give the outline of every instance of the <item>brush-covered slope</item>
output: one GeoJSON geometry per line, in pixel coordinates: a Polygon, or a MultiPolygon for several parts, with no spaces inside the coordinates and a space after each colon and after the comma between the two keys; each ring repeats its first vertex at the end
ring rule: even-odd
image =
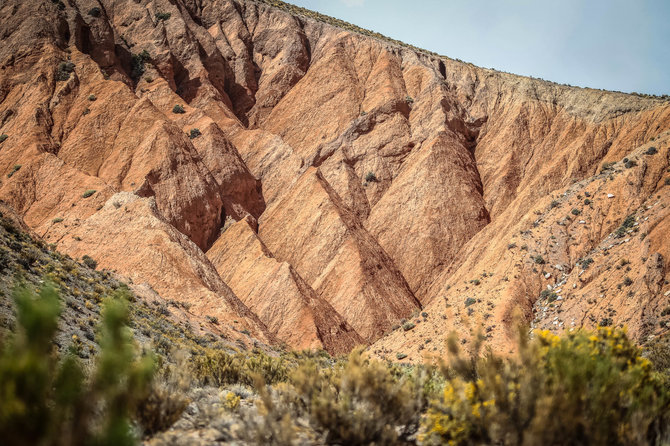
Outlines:
{"type": "Polygon", "coordinates": [[[414,329],[395,331],[372,348],[378,352],[405,350],[416,360],[426,342],[456,328],[464,337],[481,325],[498,348],[506,348],[516,311],[529,322],[559,330],[602,321],[628,325],[638,340],[668,329],[659,319],[667,303],[667,224],[663,210],[667,200],[669,103],[661,99],[570,87],[481,68],[399,45],[279,2],[240,0],[70,0],[59,2],[7,0],[0,7],[0,133],[8,135],[0,145],[0,197],[16,209],[35,232],[72,256],[91,255],[102,265],[154,288],[164,297],[189,304],[201,319],[216,317],[222,326],[237,326],[259,339],[340,351],[361,340],[371,344],[412,314],[428,313],[414,329]],[[609,236],[633,213],[639,234],[621,239],[609,236]],[[561,299],[548,303],[537,298],[549,284],[561,299]],[[617,162],[613,170],[600,174],[602,163],[617,162]],[[582,274],[577,260],[594,260],[582,274]],[[654,145],[656,154],[643,154],[654,145]]]}

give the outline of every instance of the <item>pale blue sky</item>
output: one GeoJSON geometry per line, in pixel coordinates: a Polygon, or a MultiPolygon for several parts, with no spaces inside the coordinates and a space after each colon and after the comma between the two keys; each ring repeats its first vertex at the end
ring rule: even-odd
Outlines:
{"type": "Polygon", "coordinates": [[[408,0],[288,0],[294,4],[323,13],[437,53],[481,66],[573,85],[614,90],[655,94],[670,94],[670,0],[408,0]]]}

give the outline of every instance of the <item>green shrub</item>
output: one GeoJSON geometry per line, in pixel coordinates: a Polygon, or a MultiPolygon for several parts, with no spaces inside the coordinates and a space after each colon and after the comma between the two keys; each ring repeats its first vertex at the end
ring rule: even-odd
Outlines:
{"type": "Polygon", "coordinates": [[[101,16],[101,9],[98,7],[93,7],[88,11],[88,15],[96,18],[101,16]]]}
{"type": "Polygon", "coordinates": [[[133,417],[138,421],[145,435],[150,435],[167,430],[171,426],[177,421],[190,402],[186,395],[191,385],[191,380],[187,354],[183,352],[175,352],[176,362],[165,367],[152,382],[148,392],[138,403],[133,417]]]}
{"type": "Polygon", "coordinates": [[[94,259],[87,255],[84,255],[82,258],[82,262],[89,268],[95,270],[97,267],[97,261],[94,260],[94,259]]]}
{"type": "Polygon", "coordinates": [[[155,15],[156,19],[160,21],[166,21],[171,17],[171,13],[169,13],[157,12],[155,15]]]}
{"type": "Polygon", "coordinates": [[[638,165],[636,161],[632,160],[627,160],[624,162],[624,166],[629,169],[638,165]]]}
{"type": "Polygon", "coordinates": [[[312,362],[307,362],[300,366],[293,375],[291,392],[304,410],[311,428],[323,435],[326,444],[367,445],[372,444],[389,445],[402,443],[416,427],[419,420],[421,404],[420,392],[409,377],[395,375],[392,369],[383,363],[368,359],[360,349],[352,351],[346,362],[338,364],[331,368],[323,368],[312,362]]]}
{"type": "Polygon", "coordinates": [[[588,267],[595,261],[591,258],[589,257],[582,260],[581,260],[580,264],[583,269],[588,269],[588,267]]]}
{"type": "Polygon", "coordinates": [[[7,178],[11,178],[15,173],[19,171],[22,166],[23,165],[17,164],[15,165],[14,165],[11,171],[7,174],[7,178]]]}
{"type": "Polygon", "coordinates": [[[545,331],[529,341],[520,333],[516,356],[506,359],[489,353],[478,359],[476,354],[469,360],[462,358],[456,342],[450,342],[451,362],[442,370],[447,381],[441,398],[433,402],[424,420],[420,438],[426,445],[443,444],[465,445],[476,444],[532,445],[629,445],[666,444],[670,434],[670,393],[668,385],[661,376],[653,372],[650,362],[645,359],[623,331],[603,327],[594,333],[576,331],[559,338],[545,331]]]}
{"type": "Polygon", "coordinates": [[[197,128],[192,128],[189,133],[189,137],[190,139],[194,139],[202,135],[199,129],[197,128]]]}
{"type": "Polygon", "coordinates": [[[59,63],[56,73],[56,81],[66,81],[69,79],[70,75],[75,69],[75,64],[71,62],[64,61],[59,63]]]}
{"type": "Polygon", "coordinates": [[[220,386],[231,384],[244,384],[249,385],[253,384],[255,375],[260,375],[266,383],[271,384],[287,380],[290,371],[294,366],[282,357],[276,358],[259,351],[250,356],[240,353],[230,354],[220,350],[207,349],[191,358],[191,365],[195,379],[204,384],[220,386]]]}
{"type": "Polygon", "coordinates": [[[365,181],[368,182],[377,182],[378,180],[374,173],[372,172],[368,172],[365,177],[365,181]]]}
{"type": "Polygon", "coordinates": [[[405,331],[409,331],[415,328],[415,324],[411,322],[405,322],[402,326],[403,330],[405,331]]]}
{"type": "Polygon", "coordinates": [[[145,70],[145,63],[150,61],[151,57],[149,53],[144,49],[141,53],[137,54],[133,54],[131,57],[131,71],[130,76],[135,82],[144,74],[145,70]]]}
{"type": "Polygon", "coordinates": [[[476,300],[473,298],[469,297],[467,297],[464,303],[465,307],[468,307],[476,303],[476,300]]]}
{"type": "Polygon", "coordinates": [[[88,198],[97,192],[93,189],[88,189],[90,190],[86,190],[82,195],[82,198],[88,198]]]}
{"type": "Polygon", "coordinates": [[[616,238],[621,238],[625,236],[628,230],[632,228],[634,226],[635,222],[635,216],[631,214],[631,215],[627,216],[615,233],[616,238]]]}
{"type": "Polygon", "coordinates": [[[658,153],[658,151],[656,147],[652,146],[653,147],[650,147],[645,151],[645,155],[654,155],[658,153]]]}
{"type": "Polygon", "coordinates": [[[581,214],[581,210],[577,209],[578,208],[573,208],[571,212],[573,215],[577,216],[581,214]]]}
{"type": "Polygon", "coordinates": [[[0,134],[0,143],[1,143],[8,139],[8,135],[3,133],[4,134],[0,134]]]}
{"type": "Polygon", "coordinates": [[[61,217],[57,217],[52,220],[52,223],[56,224],[61,222],[65,220],[61,217]]]}
{"type": "Polygon", "coordinates": [[[88,96],[88,100],[91,101],[96,101],[97,99],[96,95],[92,94],[88,96]]]}
{"type": "Polygon", "coordinates": [[[173,106],[172,113],[177,114],[184,114],[185,112],[184,106],[177,104],[173,106]]]}
{"type": "Polygon", "coordinates": [[[75,355],[71,352],[61,357],[53,352],[53,340],[57,330],[60,307],[57,291],[52,286],[44,286],[38,296],[25,288],[18,288],[13,292],[17,310],[18,332],[0,347],[0,436],[6,444],[72,445],[99,444],[129,445],[137,443],[129,419],[138,400],[144,395],[154,369],[151,357],[138,358],[132,342],[132,335],[127,326],[129,319],[128,308],[122,295],[107,299],[104,304],[99,340],[100,352],[93,371],[88,378],[75,355]]]}
{"type": "Polygon", "coordinates": [[[534,263],[539,264],[545,264],[546,262],[542,256],[540,255],[535,255],[537,256],[533,256],[532,258],[534,262],[534,263]]]}

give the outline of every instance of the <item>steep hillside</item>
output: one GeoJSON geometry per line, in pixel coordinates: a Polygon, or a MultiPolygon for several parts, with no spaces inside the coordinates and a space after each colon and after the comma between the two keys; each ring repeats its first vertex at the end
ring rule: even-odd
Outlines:
{"type": "Polygon", "coordinates": [[[442,336],[453,328],[464,342],[481,327],[495,348],[508,349],[517,313],[533,326],[561,330],[596,324],[626,325],[639,342],[668,331],[668,232],[670,103],[666,100],[566,86],[484,69],[401,45],[368,32],[279,2],[242,0],[69,0],[61,2],[6,0],[0,7],[0,134],[8,135],[0,144],[0,197],[16,210],[35,233],[74,258],[89,255],[106,267],[188,308],[196,321],[221,334],[247,333],[259,341],[343,352],[364,341],[379,355],[402,352],[415,361],[427,350],[442,349],[442,336]]]}

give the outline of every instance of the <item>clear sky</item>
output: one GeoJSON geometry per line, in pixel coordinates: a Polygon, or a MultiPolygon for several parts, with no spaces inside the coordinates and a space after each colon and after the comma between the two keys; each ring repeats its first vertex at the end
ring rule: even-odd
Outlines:
{"type": "Polygon", "coordinates": [[[416,46],[481,66],[578,86],[654,94],[670,94],[670,0],[287,0],[291,3],[335,17],[416,46]]]}

